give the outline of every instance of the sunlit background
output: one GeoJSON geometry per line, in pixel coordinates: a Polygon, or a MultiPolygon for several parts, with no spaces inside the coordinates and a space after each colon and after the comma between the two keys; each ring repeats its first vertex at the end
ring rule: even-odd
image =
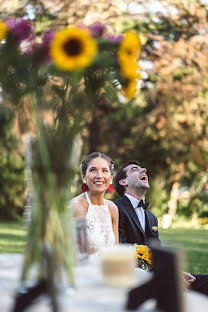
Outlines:
{"type": "MultiPolygon", "coordinates": [[[[100,151],[109,155],[115,161],[115,170],[128,159],[138,159],[143,167],[147,167],[151,188],[147,196],[151,203],[150,209],[159,219],[160,235],[164,244],[171,243],[182,246],[188,255],[189,269],[197,273],[208,273],[206,262],[208,251],[207,245],[208,213],[208,91],[208,1],[162,1],[81,0],[72,1],[62,0],[46,1],[0,1],[0,19],[19,17],[32,20],[35,26],[35,34],[40,36],[46,29],[80,23],[88,25],[98,21],[104,23],[110,32],[119,34],[133,28],[140,36],[143,44],[139,64],[141,68],[142,79],[138,83],[138,96],[130,102],[121,97],[119,102],[109,103],[103,99],[81,133],[82,157],[93,151],[100,151]],[[199,263],[198,254],[202,255],[199,263]]],[[[21,123],[22,114],[11,115],[9,111],[1,109],[4,100],[0,97],[0,248],[0,252],[23,252],[24,248],[26,230],[23,221],[25,213],[27,190],[25,179],[24,155],[22,139],[25,134],[25,130],[21,123]]],[[[79,194],[81,189],[80,172],[78,166],[75,190],[79,194]]],[[[108,197],[112,199],[117,198],[116,192],[108,197]]]]}

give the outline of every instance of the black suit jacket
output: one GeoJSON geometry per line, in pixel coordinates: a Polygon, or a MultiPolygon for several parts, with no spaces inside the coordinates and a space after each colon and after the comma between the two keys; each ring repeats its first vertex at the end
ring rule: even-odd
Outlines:
{"type": "Polygon", "coordinates": [[[142,244],[147,245],[148,239],[153,238],[158,239],[160,244],[158,236],[158,221],[156,217],[148,210],[146,210],[146,220],[145,233],[142,228],[138,218],[134,209],[129,199],[124,194],[123,196],[116,200],[115,199],[115,203],[119,210],[119,242],[121,243],[136,244],[142,244]]]}

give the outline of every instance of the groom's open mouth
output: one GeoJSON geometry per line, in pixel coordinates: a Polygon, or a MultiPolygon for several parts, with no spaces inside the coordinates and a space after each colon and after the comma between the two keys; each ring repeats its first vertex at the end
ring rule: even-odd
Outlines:
{"type": "Polygon", "coordinates": [[[139,177],[139,179],[144,181],[148,181],[148,179],[147,175],[143,175],[139,177]]]}

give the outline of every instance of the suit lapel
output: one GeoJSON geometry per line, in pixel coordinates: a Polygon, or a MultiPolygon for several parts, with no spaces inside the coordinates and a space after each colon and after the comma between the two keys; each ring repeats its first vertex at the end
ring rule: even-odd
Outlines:
{"type": "Polygon", "coordinates": [[[144,231],[142,227],[135,211],[135,210],[130,201],[124,194],[123,196],[123,203],[125,204],[126,208],[126,209],[129,213],[129,214],[136,224],[142,233],[144,234],[144,231]]]}
{"type": "Polygon", "coordinates": [[[148,232],[146,231],[151,230],[149,219],[149,212],[150,211],[146,210],[146,226],[144,227],[146,227],[145,231],[148,232]]]}

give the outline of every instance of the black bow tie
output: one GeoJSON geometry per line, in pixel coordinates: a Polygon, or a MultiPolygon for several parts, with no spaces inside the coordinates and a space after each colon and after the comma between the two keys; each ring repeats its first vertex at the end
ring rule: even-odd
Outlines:
{"type": "Polygon", "coordinates": [[[137,207],[143,207],[144,210],[146,210],[149,204],[149,202],[143,203],[145,202],[141,199],[137,207]]]}

